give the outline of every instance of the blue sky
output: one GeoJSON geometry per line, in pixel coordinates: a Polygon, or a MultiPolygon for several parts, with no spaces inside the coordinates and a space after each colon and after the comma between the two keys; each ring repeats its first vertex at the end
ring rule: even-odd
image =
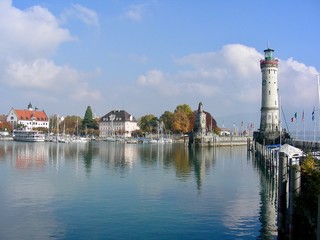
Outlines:
{"type": "Polygon", "coordinates": [[[0,113],[7,114],[12,107],[22,109],[31,101],[33,105],[45,110],[48,115],[83,115],[89,104],[97,115],[101,116],[114,109],[124,109],[138,118],[149,113],[159,116],[165,111],[173,111],[178,104],[187,104],[196,109],[199,102],[203,102],[204,109],[212,114],[220,126],[232,127],[233,123],[254,123],[257,128],[260,120],[261,88],[261,76],[259,62],[263,55],[263,50],[269,46],[275,50],[275,55],[279,60],[279,73],[278,77],[281,100],[288,126],[291,131],[296,128],[295,123],[290,123],[290,119],[296,111],[298,115],[298,123],[302,128],[301,115],[304,110],[306,126],[312,130],[311,113],[314,105],[318,110],[317,75],[320,70],[320,34],[319,30],[320,14],[320,2],[315,0],[305,1],[249,1],[175,0],[127,1],[123,0],[59,1],[37,0],[19,1],[0,0],[0,90],[1,98],[0,113]]]}

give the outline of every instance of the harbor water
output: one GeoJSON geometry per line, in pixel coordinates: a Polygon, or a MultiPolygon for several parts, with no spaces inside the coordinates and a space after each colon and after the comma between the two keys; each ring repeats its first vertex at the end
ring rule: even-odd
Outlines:
{"type": "Polygon", "coordinates": [[[189,149],[182,143],[164,144],[128,144],[104,142],[78,143],[65,144],[48,142],[38,143],[26,143],[10,141],[0,141],[0,239],[166,239],[276,239],[276,215],[274,179],[262,168],[257,160],[247,152],[247,146],[189,149]]]}

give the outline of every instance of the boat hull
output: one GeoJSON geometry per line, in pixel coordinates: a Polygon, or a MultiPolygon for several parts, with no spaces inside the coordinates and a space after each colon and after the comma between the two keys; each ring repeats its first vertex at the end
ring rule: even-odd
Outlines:
{"type": "Polygon", "coordinates": [[[45,135],[37,131],[30,131],[18,130],[14,130],[13,135],[13,139],[14,141],[27,142],[44,142],[45,140],[45,135]]]}

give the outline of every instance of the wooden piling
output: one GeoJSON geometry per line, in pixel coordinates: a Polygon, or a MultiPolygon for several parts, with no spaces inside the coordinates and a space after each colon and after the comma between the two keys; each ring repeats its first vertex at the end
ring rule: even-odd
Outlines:
{"type": "Polygon", "coordinates": [[[317,223],[317,240],[320,240],[320,193],[318,196],[318,208],[317,223]]]}
{"type": "Polygon", "coordinates": [[[278,190],[278,239],[285,239],[286,229],[286,207],[287,197],[286,199],[287,193],[286,194],[287,184],[287,163],[288,157],[284,152],[280,152],[279,155],[279,161],[278,190]]]}
{"type": "Polygon", "coordinates": [[[295,239],[296,234],[297,236],[296,230],[296,226],[297,222],[295,214],[296,214],[295,207],[295,203],[296,197],[300,194],[301,188],[301,168],[299,164],[300,163],[295,162],[294,164],[292,159],[290,159],[290,168],[289,189],[289,239],[295,239]]]}

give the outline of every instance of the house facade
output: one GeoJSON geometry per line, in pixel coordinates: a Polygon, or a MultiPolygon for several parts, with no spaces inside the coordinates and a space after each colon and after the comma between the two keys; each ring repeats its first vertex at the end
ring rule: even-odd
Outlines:
{"type": "Polygon", "coordinates": [[[40,128],[38,127],[45,128],[49,129],[49,120],[45,112],[43,111],[38,111],[37,107],[34,110],[30,102],[27,109],[23,109],[25,110],[11,108],[7,116],[7,121],[11,124],[13,128],[16,128],[18,124],[19,125],[23,125],[26,130],[30,130],[34,128],[40,128]]]}
{"type": "Polygon", "coordinates": [[[112,136],[132,137],[131,136],[132,132],[138,130],[139,128],[137,122],[137,121],[132,115],[127,112],[123,110],[113,110],[108,113],[100,118],[99,123],[99,125],[100,137],[104,138],[112,136]]]}

